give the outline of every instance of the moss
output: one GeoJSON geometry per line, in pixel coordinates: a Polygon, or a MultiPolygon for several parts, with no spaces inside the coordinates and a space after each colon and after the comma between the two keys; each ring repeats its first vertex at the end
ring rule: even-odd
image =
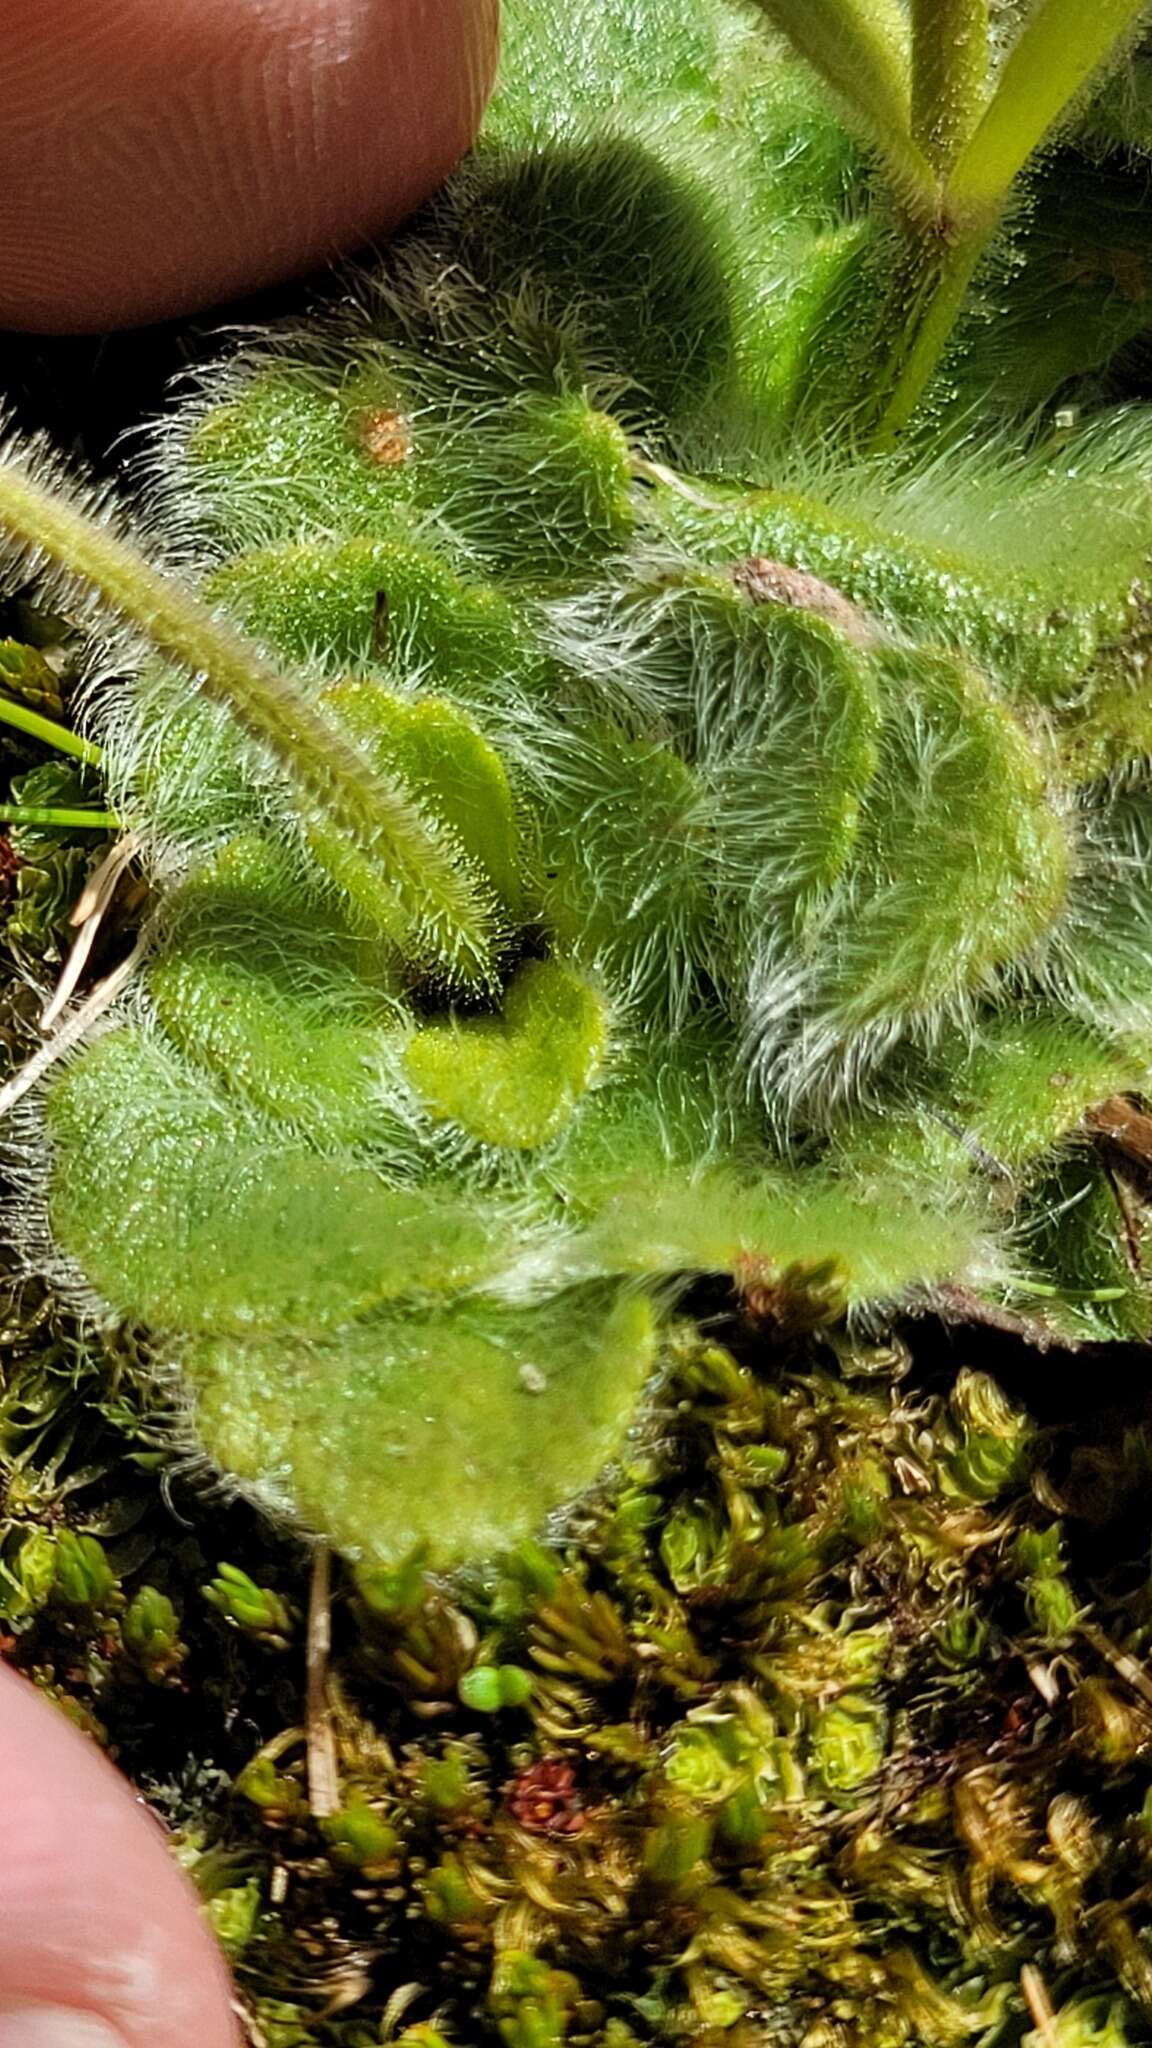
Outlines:
{"type": "MultiPolygon", "coordinates": [[[[1143,1397],[1085,1431],[1073,1461],[989,1375],[943,1368],[939,1335],[924,1324],[878,1382],[879,1353],[838,1332],[839,1370],[821,1338],[753,1346],[754,1368],[685,1330],[665,1360],[669,1399],[662,1418],[570,1528],[448,1581],[420,1565],[364,1571],[333,1608],[333,1653],[325,1675],[337,1748],[340,1806],[319,1820],[309,1812],[300,1724],[303,1677],[293,1614],[307,1601],[307,1560],[244,1510],[201,1500],[177,1479],[183,1537],[140,1561],[168,1519],[157,1476],[137,1473],[132,1542],[117,1535],[129,1465],[162,1418],[140,1406],[131,1372],[114,1396],[74,1351],[46,1366],[44,1338],[19,1339],[5,1364],[0,1463],[12,1489],[32,1417],[43,1496],[4,1536],[5,1590],[51,1518],[73,1557],[104,1561],[63,1599],[5,1612],[18,1662],[63,1703],[117,1752],[173,1826],[176,1851],[200,1888],[255,2023],[298,2048],[370,2048],[403,1998],[406,2040],[583,2041],[612,2048],[743,2038],[770,2001],[773,2041],[794,2048],[824,2025],[852,2048],[1019,2036],[1042,1996],[1075,2047],[1137,2043],[1146,2025],[1136,1971],[1146,1932],[1147,1707],[1124,1671],[1138,1663],[1152,1610],[1128,1512],[1148,1426],[1143,1397]],[[1028,1678],[1057,1657],[1064,1683],[1046,1700],[1028,1678]],[[83,1468],[67,1418],[86,1417],[83,1468]],[[1062,1466],[1064,1513],[1044,1503],[1062,1466]],[[492,1677],[516,1682],[491,1712],[492,1677]],[[871,1514],[856,1517],[866,1467],[871,1514]]],[[[1095,1400],[1069,1379],[1063,1399],[1095,1400]]]]}

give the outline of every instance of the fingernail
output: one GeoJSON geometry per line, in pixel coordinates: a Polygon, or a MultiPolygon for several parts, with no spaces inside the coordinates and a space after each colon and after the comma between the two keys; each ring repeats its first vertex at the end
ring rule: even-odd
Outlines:
{"type": "Polygon", "coordinates": [[[13,2004],[0,2003],[0,2048],[131,2048],[126,2037],[110,2023],[90,2011],[31,2003],[13,2004]]]}

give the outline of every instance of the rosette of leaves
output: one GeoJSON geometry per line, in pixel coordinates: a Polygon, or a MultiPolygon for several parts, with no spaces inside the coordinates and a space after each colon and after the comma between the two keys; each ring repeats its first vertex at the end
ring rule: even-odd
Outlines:
{"type": "Polygon", "coordinates": [[[102,1311],[146,1326],[181,1378],[196,1439],[234,1482],[363,1556],[394,1556],[425,1540],[445,1563],[529,1529],[618,1457],[655,1355],[658,1312],[688,1276],[712,1273],[782,1317],[870,1313],[944,1283],[1046,1309],[1052,1321],[1145,1330],[1139,1218],[1082,1136],[1086,1112],[1144,1087],[1152,1058],[1145,564],[1152,519],[1146,420],[1138,413],[1006,430],[1077,367],[1054,353],[1043,391],[1022,312],[1035,265],[1023,261],[987,397],[975,334],[1008,261],[1016,176],[1141,12],[1115,3],[1085,21],[1047,0],[1000,49],[979,5],[912,7],[910,38],[877,9],[764,1],[781,39],[721,0],[645,0],[627,12],[525,0],[511,12],[504,81],[476,154],[344,315],[250,344],[173,410],[147,476],[149,548],[85,513],[44,461],[13,454],[0,483],[0,516],[128,622],[136,673],[89,693],[111,801],[151,853],[156,905],[138,985],[41,1091],[33,1237],[102,1311]],[[962,435],[950,349],[968,363],[962,435]]]}

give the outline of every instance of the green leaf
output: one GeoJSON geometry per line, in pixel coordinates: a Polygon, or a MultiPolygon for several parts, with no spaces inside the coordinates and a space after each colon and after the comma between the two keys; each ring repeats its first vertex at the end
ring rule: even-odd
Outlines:
{"type": "Polygon", "coordinates": [[[430,1024],[414,1036],[405,1055],[405,1068],[413,1086],[432,1116],[455,1122],[470,1134],[491,1145],[523,1149],[541,1145],[562,1129],[602,1068],[607,1044],[607,1019],[604,1001],[585,979],[556,961],[532,961],[520,968],[506,991],[501,1014],[430,1024]]]}
{"type": "MultiPolygon", "coordinates": [[[[467,983],[485,983],[491,970],[492,908],[443,834],[437,834],[400,784],[378,771],[310,701],[293,678],[279,670],[190,590],[158,571],[130,544],[64,494],[46,489],[22,462],[0,462],[0,522],[16,536],[88,583],[115,613],[129,620],[158,650],[190,671],[206,694],[227,705],[251,739],[279,763],[304,806],[341,846],[343,876],[361,905],[401,919],[449,974],[467,983]]],[[[96,749],[16,706],[5,714],[28,731],[44,726],[43,736],[92,760],[96,749]]]]}
{"type": "Polygon", "coordinates": [[[505,1709],[523,1707],[531,1696],[532,1680],[528,1672],[515,1665],[479,1665],[463,1675],[457,1689],[462,1702],[474,1711],[489,1714],[505,1709]]]}
{"type": "Polygon", "coordinates": [[[258,1327],[321,1331],[403,1296],[444,1296],[478,1281],[509,1251],[499,1215],[450,1185],[391,1185],[347,1152],[325,1155],[221,1100],[197,1073],[158,1040],[126,1027],[94,1043],[54,1087],[48,1109],[49,1132],[66,1167],[53,1176],[48,1202],[56,1240],[115,1310],[168,1331],[250,1330],[258,1327]],[[123,1228],[108,1229],[110,1190],[128,1196],[123,1228]]]}
{"type": "MultiPolygon", "coordinates": [[[[464,713],[448,702],[430,697],[407,701],[371,684],[353,682],[331,688],[324,697],[342,727],[384,775],[397,778],[417,799],[426,815],[439,825],[458,856],[462,872],[475,878],[504,921],[515,926],[522,910],[517,819],[507,772],[498,754],[464,713]]],[[[347,864],[342,842],[325,829],[313,827],[310,839],[331,870],[341,876],[347,864]]],[[[348,872],[349,895],[366,910],[372,906],[356,888],[348,872]]]]}
{"type": "Polygon", "coordinates": [[[186,1349],[182,1362],[200,1441],[222,1467],[269,1504],[326,1533],[355,1559],[395,1562],[423,1543],[434,1569],[494,1553],[535,1530],[557,1506],[580,1495],[623,1449],[639,1393],[654,1364],[653,1312],[645,1298],[625,1290],[579,1290],[531,1310],[502,1309],[477,1300],[427,1314],[382,1314],[326,1338],[286,1332],[261,1338],[208,1338],[186,1349]]]}
{"type": "Polygon", "coordinates": [[[398,1057],[402,1014],[393,987],[398,958],[341,926],[337,904],[308,892],[273,843],[254,835],[231,841],[196,869],[170,899],[168,944],[149,963],[148,980],[156,1014],[178,1048],[214,1075],[224,1089],[252,1107],[281,1118],[316,1144],[368,1143],[391,1150],[405,1143],[402,1124],[390,1102],[385,1073],[398,1057]]]}

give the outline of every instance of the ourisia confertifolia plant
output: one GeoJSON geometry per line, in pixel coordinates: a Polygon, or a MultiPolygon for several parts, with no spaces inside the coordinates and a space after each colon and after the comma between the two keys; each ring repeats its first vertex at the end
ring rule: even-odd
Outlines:
{"type": "Polygon", "coordinates": [[[1149,319],[1139,228],[1117,191],[1144,148],[1141,14],[1130,0],[869,4],[867,0],[509,0],[503,82],[474,156],[340,312],[244,346],[159,428],[134,513],[91,513],[42,451],[14,449],[0,476],[0,518],[121,624],[85,700],[112,807],[147,850],[154,900],[136,980],[31,1097],[26,1241],[99,1314],[141,1325],[180,1378],[195,1438],[233,1482],[363,1558],[428,1546],[436,1563],[491,1551],[581,1492],[623,1450],[669,1305],[691,1275],[717,1275],[779,1313],[834,1320],[961,1288],[1077,1329],[1142,1335],[1152,1322],[1130,1215],[1081,1131],[1092,1106],[1147,1086],[1152,1057],[1152,735],[1144,574],[1152,532],[1152,418],[1091,403],[1092,378],[1149,319]]]}

